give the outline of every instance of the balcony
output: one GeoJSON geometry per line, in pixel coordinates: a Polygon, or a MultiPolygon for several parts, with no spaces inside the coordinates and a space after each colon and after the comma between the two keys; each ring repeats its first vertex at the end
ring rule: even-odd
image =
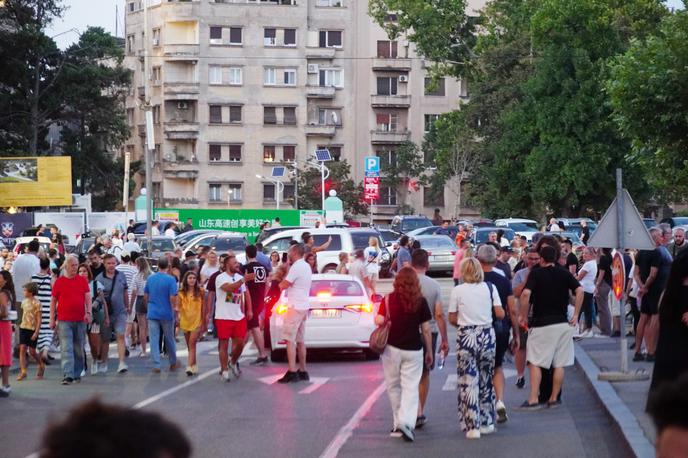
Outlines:
{"type": "Polygon", "coordinates": [[[193,180],[197,179],[199,174],[198,170],[163,170],[164,177],[168,179],[188,179],[193,180]]]}
{"type": "Polygon", "coordinates": [[[166,198],[162,199],[163,205],[167,207],[171,206],[180,205],[198,205],[199,201],[195,198],[183,197],[172,197],[170,198],[166,198]]]}
{"type": "Polygon", "coordinates": [[[371,107],[394,108],[409,108],[411,104],[411,95],[371,95],[371,107]]]}
{"type": "Polygon", "coordinates": [[[164,85],[164,93],[167,100],[197,100],[200,92],[199,87],[200,86],[198,82],[166,82],[164,85]]]}
{"type": "Polygon", "coordinates": [[[406,130],[391,131],[373,130],[371,132],[371,144],[400,144],[405,142],[409,140],[410,136],[410,131],[406,130]]]}
{"type": "Polygon", "coordinates": [[[336,126],[334,125],[309,124],[305,126],[305,130],[306,136],[319,137],[334,137],[336,132],[336,126]]]}
{"type": "Polygon", "coordinates": [[[306,59],[334,59],[337,49],[333,48],[307,47],[306,48],[306,59]]]}
{"type": "Polygon", "coordinates": [[[373,64],[372,68],[376,71],[389,71],[406,72],[411,71],[412,67],[411,59],[401,58],[383,58],[379,57],[373,59],[373,64]]]}
{"type": "Polygon", "coordinates": [[[171,58],[187,60],[197,60],[200,50],[199,44],[166,44],[163,46],[164,58],[171,58]]]}
{"type": "Polygon", "coordinates": [[[166,14],[175,16],[179,18],[183,17],[190,18],[197,18],[200,13],[199,9],[200,1],[180,0],[167,0],[162,3],[167,10],[166,14]]]}
{"type": "Polygon", "coordinates": [[[165,123],[164,128],[164,132],[167,140],[194,140],[198,138],[199,132],[199,124],[196,122],[172,122],[170,121],[165,123]]]}
{"type": "Polygon", "coordinates": [[[199,163],[196,159],[190,159],[183,157],[178,156],[176,157],[171,153],[166,153],[164,156],[163,165],[164,171],[197,171],[199,163]]]}
{"type": "Polygon", "coordinates": [[[335,92],[336,90],[334,86],[317,86],[308,85],[306,88],[307,98],[326,99],[331,99],[335,97],[335,92]]]}

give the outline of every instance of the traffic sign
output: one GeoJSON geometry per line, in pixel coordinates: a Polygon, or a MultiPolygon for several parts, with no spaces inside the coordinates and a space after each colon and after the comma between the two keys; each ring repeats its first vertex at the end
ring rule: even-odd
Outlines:
{"type": "Polygon", "coordinates": [[[365,168],[366,176],[379,176],[380,170],[380,158],[377,156],[365,156],[365,168]]]}
{"type": "Polygon", "coordinates": [[[619,240],[618,233],[618,206],[617,199],[614,200],[590,238],[586,245],[597,248],[617,248],[621,247],[626,248],[644,250],[653,250],[656,246],[643,221],[628,192],[624,188],[623,193],[623,240],[619,240]]]}
{"type": "Polygon", "coordinates": [[[368,201],[377,200],[380,196],[380,177],[365,177],[364,182],[364,199],[368,201]]]}

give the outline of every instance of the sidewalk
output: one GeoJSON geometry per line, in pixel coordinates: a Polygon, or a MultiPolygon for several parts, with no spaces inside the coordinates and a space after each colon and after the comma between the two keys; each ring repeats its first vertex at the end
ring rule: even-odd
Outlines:
{"type": "MultiPolygon", "coordinates": [[[[650,417],[645,411],[645,407],[651,379],[641,381],[623,382],[610,382],[598,380],[597,376],[600,371],[619,371],[621,359],[619,338],[598,337],[580,340],[576,344],[576,363],[583,371],[610,415],[617,422],[629,444],[637,456],[642,458],[654,456],[654,443],[656,435],[654,426],[650,417]]],[[[646,371],[652,376],[653,363],[632,361],[633,351],[628,350],[629,372],[646,371]]],[[[628,338],[626,343],[630,344],[632,340],[628,338]]]]}

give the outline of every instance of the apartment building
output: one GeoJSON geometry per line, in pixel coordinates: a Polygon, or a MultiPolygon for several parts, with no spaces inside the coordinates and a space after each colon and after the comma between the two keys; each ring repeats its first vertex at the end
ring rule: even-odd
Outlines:
{"type": "MultiPolygon", "coordinates": [[[[427,128],[439,114],[455,109],[468,92],[466,85],[447,77],[429,90],[426,86],[427,64],[414,53],[413,45],[402,39],[394,41],[367,15],[367,0],[148,0],[148,30],[144,30],[142,1],[126,1],[126,61],[134,73],[134,83],[127,101],[128,120],[132,133],[126,147],[136,159],[143,157],[146,136],[143,110],[139,108],[145,100],[144,56],[147,33],[150,38],[150,93],[155,133],[153,192],[157,206],[215,208],[273,208],[277,202],[275,184],[256,175],[269,176],[273,165],[303,163],[319,148],[328,148],[334,160],[346,159],[351,165],[354,180],[364,180],[364,155],[380,155],[383,167],[395,158],[395,148],[408,139],[420,143],[427,128]]],[[[436,196],[421,188],[407,197],[405,201],[419,213],[430,213],[437,206],[449,214],[454,205],[448,192],[436,196]]],[[[396,214],[403,188],[381,188],[381,196],[373,207],[376,220],[383,222],[396,214]]],[[[283,209],[293,204],[295,188],[286,176],[281,201],[283,209]]],[[[473,10],[485,2],[477,0],[473,10]]]]}

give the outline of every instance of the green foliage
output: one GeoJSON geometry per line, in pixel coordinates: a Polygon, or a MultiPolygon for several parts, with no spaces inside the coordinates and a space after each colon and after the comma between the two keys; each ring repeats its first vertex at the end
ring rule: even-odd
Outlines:
{"type": "MultiPolygon", "coordinates": [[[[364,215],[368,213],[368,206],[364,200],[363,183],[355,183],[350,177],[351,167],[345,159],[337,162],[333,161],[326,164],[330,174],[326,181],[326,191],[333,189],[337,191],[337,195],[343,202],[344,210],[347,215],[364,215]]],[[[318,209],[322,208],[321,185],[321,173],[319,168],[308,167],[298,169],[298,209],[318,209]]]]}
{"type": "Polygon", "coordinates": [[[417,145],[411,141],[407,141],[398,146],[394,151],[393,160],[388,163],[382,163],[382,169],[381,184],[384,186],[389,186],[397,189],[398,203],[401,209],[407,206],[407,199],[410,192],[408,186],[411,179],[418,179],[419,184],[423,184],[426,180],[425,172],[427,167],[424,163],[421,151],[417,145]]]}

